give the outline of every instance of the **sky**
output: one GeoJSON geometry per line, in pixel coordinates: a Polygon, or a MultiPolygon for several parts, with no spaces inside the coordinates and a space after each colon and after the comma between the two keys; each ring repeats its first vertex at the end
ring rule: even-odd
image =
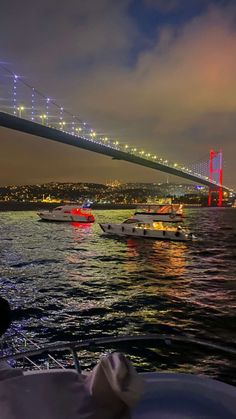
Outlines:
{"type": "MultiPolygon", "coordinates": [[[[130,145],[143,148],[169,160],[187,165],[207,160],[210,148],[223,149],[224,161],[224,184],[236,189],[235,161],[236,153],[235,129],[236,125],[236,2],[231,0],[47,0],[36,2],[29,0],[3,0],[1,4],[0,25],[0,61],[37,88],[92,125],[96,130],[130,145]]],[[[156,171],[105,157],[100,155],[13,131],[0,127],[0,185],[41,183],[54,181],[65,182],[92,182],[103,183],[112,179],[118,179],[124,182],[151,182],[166,181],[166,176],[156,171]]]]}

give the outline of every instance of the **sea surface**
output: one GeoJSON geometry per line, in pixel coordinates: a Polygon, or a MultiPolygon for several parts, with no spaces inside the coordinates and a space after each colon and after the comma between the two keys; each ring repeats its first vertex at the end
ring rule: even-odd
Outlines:
{"type": "MultiPolygon", "coordinates": [[[[97,222],[93,225],[46,223],[38,221],[37,212],[1,212],[0,235],[0,295],[8,299],[14,311],[13,331],[25,334],[40,344],[98,337],[150,333],[187,334],[196,338],[217,341],[225,345],[236,344],[236,209],[198,208],[185,210],[186,223],[198,237],[200,241],[180,243],[128,238],[121,239],[103,236],[98,223],[108,221],[122,221],[132,214],[131,210],[106,210],[93,211],[97,222]]],[[[179,348],[159,343],[135,346],[127,345],[123,349],[130,350],[132,359],[136,357],[137,364],[143,369],[160,369],[207,374],[235,384],[236,367],[234,358],[193,347],[186,344],[179,348]]],[[[89,354],[85,361],[92,360],[93,355],[89,354]]]]}

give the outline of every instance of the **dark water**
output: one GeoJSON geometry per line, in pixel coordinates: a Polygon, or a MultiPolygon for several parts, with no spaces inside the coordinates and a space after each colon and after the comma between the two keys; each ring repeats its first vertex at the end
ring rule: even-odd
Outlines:
{"type": "MultiPolygon", "coordinates": [[[[236,209],[195,209],[186,211],[186,222],[201,241],[190,243],[180,243],[144,240],[140,239],[118,239],[102,236],[98,222],[122,220],[131,214],[131,210],[107,211],[94,211],[97,223],[90,226],[66,224],[55,224],[38,222],[36,212],[15,212],[1,213],[0,236],[0,272],[1,294],[9,300],[14,310],[14,327],[40,343],[132,333],[188,333],[199,338],[216,339],[224,343],[236,342],[236,209]]],[[[174,347],[168,350],[160,345],[157,349],[141,348],[142,354],[133,349],[139,359],[143,355],[142,365],[150,366],[157,357],[157,367],[183,371],[201,372],[224,378],[235,373],[233,361],[217,354],[195,353],[192,348],[184,347],[179,355],[174,347]]]]}

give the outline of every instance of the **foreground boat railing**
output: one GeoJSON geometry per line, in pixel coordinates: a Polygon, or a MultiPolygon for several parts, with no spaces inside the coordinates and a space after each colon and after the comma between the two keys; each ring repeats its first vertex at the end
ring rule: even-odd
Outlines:
{"type": "MultiPolygon", "coordinates": [[[[39,345],[31,339],[27,337],[24,334],[20,334],[18,335],[21,340],[23,340],[24,345],[27,349],[27,347],[29,344],[36,348],[34,349],[36,350],[41,348],[40,345],[39,345]]],[[[64,369],[66,369],[65,368],[61,362],[59,361],[49,353],[47,355],[49,359],[55,363],[59,368],[64,369]]],[[[41,369],[41,367],[34,362],[29,356],[24,356],[24,360],[25,359],[32,365],[38,369],[41,369]]],[[[49,369],[49,364],[48,367],[49,369]]]]}
{"type": "Polygon", "coordinates": [[[59,367],[64,369],[65,368],[62,363],[55,358],[50,352],[69,351],[73,358],[74,365],[77,371],[81,372],[80,363],[77,352],[83,350],[90,350],[111,344],[125,343],[145,341],[161,341],[167,345],[171,345],[175,343],[183,343],[194,344],[204,348],[212,349],[229,354],[236,355],[236,347],[230,347],[213,342],[197,339],[188,335],[183,335],[179,336],[168,334],[157,334],[135,335],[125,335],[114,337],[109,337],[97,338],[81,341],[66,342],[47,345],[41,347],[32,340],[21,334],[21,338],[25,341],[25,348],[30,343],[35,349],[20,351],[0,357],[0,362],[15,360],[26,360],[37,369],[41,368],[30,358],[34,356],[45,355],[59,367]]]}

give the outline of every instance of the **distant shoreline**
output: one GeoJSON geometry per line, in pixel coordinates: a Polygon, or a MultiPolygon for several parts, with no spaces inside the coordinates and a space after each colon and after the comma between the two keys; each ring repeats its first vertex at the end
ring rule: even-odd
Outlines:
{"type": "MultiPolygon", "coordinates": [[[[62,203],[61,204],[57,203],[43,203],[21,202],[16,202],[12,201],[14,202],[0,202],[0,212],[15,211],[32,211],[49,210],[61,205],[66,205],[62,203]]],[[[138,206],[135,204],[96,204],[92,205],[92,210],[103,210],[110,209],[108,210],[130,209],[134,209],[138,206]]],[[[198,208],[201,206],[185,204],[187,205],[184,205],[185,208],[198,208]]]]}
{"type": "MultiPolygon", "coordinates": [[[[0,212],[11,211],[32,211],[49,210],[56,207],[62,205],[66,205],[62,203],[61,204],[57,203],[42,203],[20,202],[0,202],[0,212]]],[[[97,210],[114,209],[135,209],[137,205],[133,204],[94,204],[93,206],[92,204],[92,209],[97,210]]]]}

